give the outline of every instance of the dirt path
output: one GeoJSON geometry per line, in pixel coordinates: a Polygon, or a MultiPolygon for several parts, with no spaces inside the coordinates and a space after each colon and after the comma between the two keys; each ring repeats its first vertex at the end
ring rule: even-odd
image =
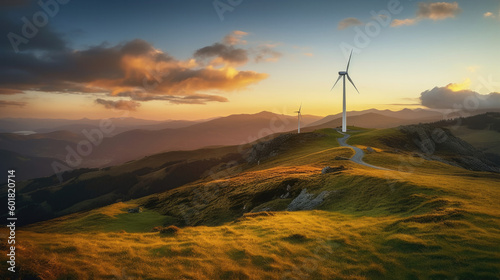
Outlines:
{"type": "Polygon", "coordinates": [[[350,160],[356,163],[369,167],[382,170],[391,170],[385,168],[376,166],[366,163],[362,160],[364,156],[364,151],[361,149],[350,145],[346,143],[347,139],[351,136],[349,134],[338,131],[340,133],[344,135],[344,137],[340,138],[337,139],[340,145],[343,146],[351,148],[355,151],[354,155],[350,160]]]}

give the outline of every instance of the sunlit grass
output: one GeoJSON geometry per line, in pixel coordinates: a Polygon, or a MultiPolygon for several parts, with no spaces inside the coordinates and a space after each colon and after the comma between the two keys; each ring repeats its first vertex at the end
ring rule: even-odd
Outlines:
{"type": "Polygon", "coordinates": [[[198,226],[184,228],[174,236],[163,237],[160,233],[90,232],[66,234],[50,233],[19,232],[19,240],[24,240],[18,248],[19,269],[35,271],[46,280],[64,277],[75,279],[89,279],[90,272],[95,279],[117,278],[164,279],[283,279],[284,274],[293,280],[301,276],[310,279],[327,279],[334,277],[345,279],[398,279],[418,276],[425,279],[442,275],[447,277],[472,275],[479,276],[492,276],[500,271],[498,245],[500,234],[498,229],[489,231],[466,218],[435,222],[414,221],[393,216],[381,217],[362,217],[322,211],[302,211],[298,212],[278,212],[271,215],[242,218],[235,222],[215,227],[198,226]]]}
{"type": "MultiPolygon", "coordinates": [[[[376,152],[366,155],[365,162],[393,169],[388,171],[374,169],[336,158],[353,156],[352,149],[338,146],[336,138],[342,136],[333,130],[322,130],[325,136],[314,138],[305,144],[299,138],[280,154],[256,164],[222,171],[197,182],[155,196],[162,202],[153,209],[146,209],[140,213],[127,213],[127,209],[148,201],[151,197],[113,205],[33,225],[18,231],[18,266],[23,276],[36,276],[42,279],[497,279],[500,272],[500,175],[491,173],[469,171],[434,161],[427,161],[408,153],[395,153],[383,145],[370,141],[380,130],[359,130],[349,143],[363,147],[376,147],[376,152]],[[293,198],[304,188],[314,195],[326,190],[328,194],[318,210],[290,212],[284,211],[293,198]],[[151,231],[155,227],[178,223],[179,205],[184,205],[195,213],[190,222],[199,226],[182,226],[178,232],[166,234],[151,231]],[[347,169],[339,173],[321,174],[321,168],[327,165],[333,166],[344,165],[347,169]],[[246,213],[252,208],[280,210],[276,212],[246,213]],[[293,196],[284,200],[278,197],[287,191],[287,184],[293,196]]],[[[1,269],[6,272],[6,263],[3,256],[1,269]]],[[[1,253],[4,257],[6,248],[3,243],[1,253]]]]}
{"type": "Polygon", "coordinates": [[[128,209],[138,207],[137,203],[117,203],[101,208],[85,212],[68,215],[55,219],[50,223],[42,222],[27,227],[31,230],[37,232],[48,232],[71,233],[90,231],[108,232],[112,231],[141,232],[150,231],[153,227],[171,222],[172,218],[144,208],[141,213],[127,213],[128,209]]]}

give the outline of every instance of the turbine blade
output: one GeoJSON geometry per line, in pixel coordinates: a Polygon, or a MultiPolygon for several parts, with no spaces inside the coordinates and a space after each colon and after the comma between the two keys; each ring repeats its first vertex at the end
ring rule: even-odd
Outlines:
{"type": "Polygon", "coordinates": [[[340,79],[341,79],[342,75],[339,75],[338,79],[337,80],[333,86],[332,86],[331,90],[333,90],[333,89],[340,79]]]}
{"type": "Polygon", "coordinates": [[[346,70],[347,74],[349,69],[349,68],[352,55],[353,51],[352,49],[351,52],[348,62],[346,70]]]}
{"type": "Polygon", "coordinates": [[[348,79],[355,88],[359,95],[359,90],[357,88],[348,74],[346,75],[348,79]]]}
{"type": "Polygon", "coordinates": [[[301,110],[302,102],[301,104],[298,111],[300,114],[301,110]]]}

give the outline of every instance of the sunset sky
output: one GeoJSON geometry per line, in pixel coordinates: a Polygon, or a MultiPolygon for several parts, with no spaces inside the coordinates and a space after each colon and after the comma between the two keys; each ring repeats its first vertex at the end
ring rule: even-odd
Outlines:
{"type": "Polygon", "coordinates": [[[42,6],[36,1],[9,1],[1,1],[0,24],[0,117],[66,118],[70,119],[119,117],[124,115],[146,119],[200,119],[240,113],[256,113],[264,110],[292,115],[302,102],[303,114],[326,115],[341,112],[341,84],[329,92],[340,70],[344,71],[350,50],[354,49],[350,74],[361,94],[348,85],[348,110],[422,108],[443,109],[459,107],[474,98],[476,108],[500,108],[500,0],[442,2],[397,0],[309,1],[288,0],[270,1],[241,0],[199,1],[190,0],[168,1],[113,1],[41,0],[42,6]]]}

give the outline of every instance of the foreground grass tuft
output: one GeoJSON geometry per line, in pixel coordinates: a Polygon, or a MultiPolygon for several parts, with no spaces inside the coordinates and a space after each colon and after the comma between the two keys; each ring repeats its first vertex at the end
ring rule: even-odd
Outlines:
{"type": "Polygon", "coordinates": [[[159,232],[162,235],[169,236],[173,236],[178,234],[181,230],[181,229],[176,226],[172,225],[165,227],[160,229],[159,232]]]}

